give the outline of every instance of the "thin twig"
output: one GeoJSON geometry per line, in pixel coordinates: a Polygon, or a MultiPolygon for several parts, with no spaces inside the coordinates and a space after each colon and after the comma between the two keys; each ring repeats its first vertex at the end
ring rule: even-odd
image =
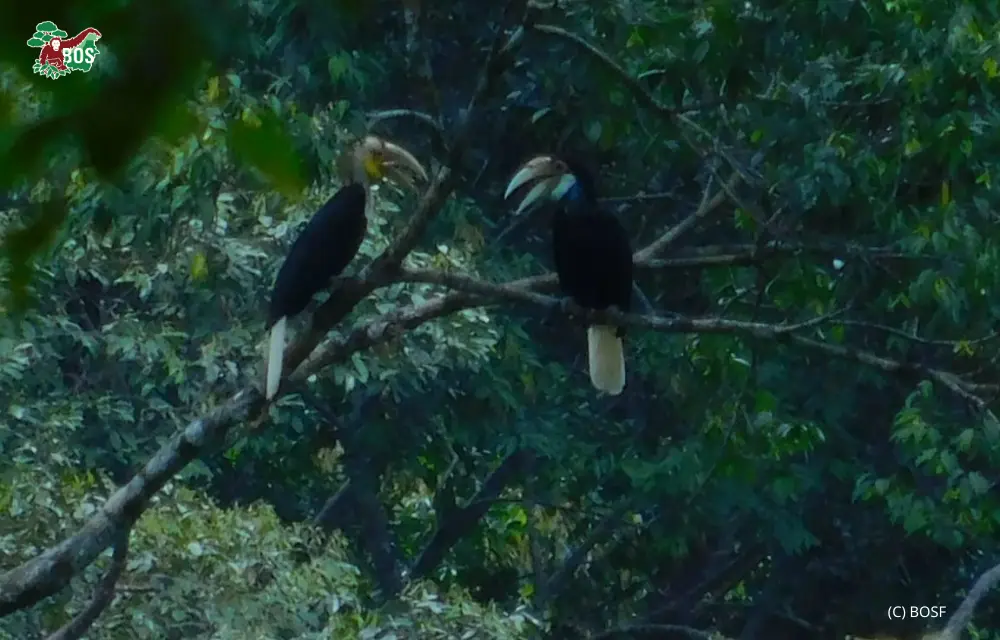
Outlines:
{"type": "MultiPolygon", "coordinates": [[[[710,197],[712,183],[711,179],[705,189],[701,203],[695,211],[679,223],[673,226],[646,247],[635,253],[634,258],[635,262],[643,262],[656,256],[669,246],[673,244],[683,235],[692,229],[701,221],[725,202],[727,196],[722,189],[710,197]]],[[[729,180],[730,185],[735,186],[741,178],[736,173],[729,180]]]]}
{"type": "Polygon", "coordinates": [[[679,199],[675,190],[668,192],[646,193],[641,192],[636,194],[625,196],[616,196],[599,198],[599,202],[607,204],[618,204],[639,203],[652,202],[664,200],[674,200],[679,199]]]}
{"type": "Polygon", "coordinates": [[[974,345],[993,340],[1000,336],[999,332],[992,332],[987,335],[978,338],[970,339],[941,340],[929,339],[914,335],[893,327],[879,324],[852,320],[842,320],[839,324],[876,330],[890,334],[907,340],[912,342],[929,346],[938,346],[955,347],[961,345],[974,345]]]}

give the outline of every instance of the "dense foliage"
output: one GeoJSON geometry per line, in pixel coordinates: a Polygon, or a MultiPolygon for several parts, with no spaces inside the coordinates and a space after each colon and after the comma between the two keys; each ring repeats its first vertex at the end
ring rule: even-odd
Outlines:
{"type": "MultiPolygon", "coordinates": [[[[622,2],[384,3],[237,1],[226,4],[98,2],[41,16],[23,5],[0,22],[2,298],[0,308],[0,593],[0,638],[47,638],[106,591],[109,599],[86,638],[576,638],[683,637],[782,638],[907,637],[944,626],[947,619],[888,619],[891,605],[945,605],[949,616],[977,576],[999,561],[1000,513],[996,490],[1000,426],[994,414],[1000,249],[993,159],[1000,153],[998,10],[993,5],[874,0],[823,2],[622,2]],[[632,232],[646,309],[628,319],[629,385],[620,397],[600,397],[587,382],[583,325],[553,303],[550,270],[548,227],[542,213],[515,220],[502,197],[507,178],[528,155],[545,151],[577,154],[599,171],[604,199],[632,232]],[[340,186],[332,168],[346,143],[365,129],[402,141],[440,174],[422,199],[382,184],[362,252],[337,295],[364,294],[341,314],[331,302],[291,326],[304,364],[275,405],[260,403],[266,304],[277,267],[303,222],[340,186]],[[92,25],[102,32],[94,70],[53,79],[30,73],[36,50],[23,46],[41,19],[74,33],[92,25]],[[32,583],[18,568],[65,540],[74,558],[32,583]],[[400,271],[371,270],[399,248],[404,229],[419,231],[400,271]]],[[[996,639],[1000,609],[986,599],[966,633],[996,639]]]]}

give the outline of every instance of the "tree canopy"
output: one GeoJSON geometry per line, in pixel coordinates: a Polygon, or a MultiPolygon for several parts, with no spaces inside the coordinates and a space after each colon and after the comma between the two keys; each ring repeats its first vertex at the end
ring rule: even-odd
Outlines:
{"type": "Polygon", "coordinates": [[[1000,576],[997,320],[1000,316],[997,157],[1000,9],[988,3],[655,1],[335,2],[126,3],[95,0],[80,8],[57,2],[44,17],[17,3],[0,19],[0,399],[0,639],[88,639],[697,638],[1000,638],[1000,608],[986,595],[1000,576]],[[292,320],[286,382],[273,405],[262,399],[266,309],[275,273],[304,222],[342,185],[334,168],[347,143],[366,132],[402,142],[433,170],[431,184],[417,197],[381,183],[360,254],[306,317],[292,320]],[[602,202],[632,234],[639,304],[634,313],[593,312],[559,303],[546,210],[515,218],[503,188],[520,163],[536,153],[573,154],[596,170],[602,202]],[[621,396],[600,396],[587,381],[585,325],[598,321],[627,326],[628,383],[621,396]],[[56,28],[101,30],[101,54],[91,67],[55,79],[32,74],[32,60],[56,28]]]}

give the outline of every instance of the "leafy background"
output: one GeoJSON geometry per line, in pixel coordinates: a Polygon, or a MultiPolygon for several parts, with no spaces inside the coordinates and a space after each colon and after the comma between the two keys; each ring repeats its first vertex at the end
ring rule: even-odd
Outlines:
{"type": "MultiPolygon", "coordinates": [[[[535,305],[476,307],[438,318],[325,369],[293,388],[260,420],[184,469],[154,499],[131,533],[129,555],[112,602],[86,638],[531,638],[915,636],[945,620],[887,620],[889,605],[956,605],[974,578],[998,560],[997,422],[990,411],[996,385],[997,244],[997,7],[984,2],[590,2],[530,3],[533,24],[495,88],[473,110],[465,152],[453,166],[458,187],[405,263],[501,282],[549,270],[546,221],[512,222],[502,187],[519,162],[539,150],[580,154],[600,171],[602,190],[642,248],[671,228],[685,230],[638,278],[653,310],[681,329],[629,331],[629,387],[620,398],[596,397],[584,375],[583,329],[535,305]],[[792,327],[785,332],[737,331],[719,320],[792,327]],[[690,223],[705,193],[719,193],[721,205],[690,223]],[[617,70],[571,37],[606,51],[617,70]]],[[[265,310],[273,275],[299,226],[338,188],[333,161],[351,136],[367,128],[400,141],[435,166],[465,112],[495,30],[517,26],[503,7],[463,1],[144,3],[95,1],[85,5],[5,3],[0,18],[0,181],[4,265],[0,349],[0,569],[10,570],[72,534],[177,431],[260,377],[265,310]],[[52,81],[29,73],[34,51],[23,45],[42,18],[73,32],[93,24],[103,33],[96,68],[52,81]],[[418,118],[373,112],[401,108],[439,116],[444,135],[418,118]]],[[[112,560],[104,555],[61,592],[0,620],[0,638],[46,638],[85,607],[112,560]]],[[[358,265],[377,257],[413,213],[417,199],[383,186],[358,265]]],[[[345,336],[352,323],[442,295],[434,284],[395,283],[368,296],[332,334],[345,336]]],[[[970,637],[992,638],[1000,610],[988,600],[979,609],[970,637]]]]}

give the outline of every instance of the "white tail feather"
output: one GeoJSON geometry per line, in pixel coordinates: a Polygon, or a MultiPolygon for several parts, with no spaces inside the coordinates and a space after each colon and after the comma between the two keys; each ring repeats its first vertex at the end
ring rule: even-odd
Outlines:
{"type": "Polygon", "coordinates": [[[287,318],[282,316],[273,326],[270,333],[267,367],[265,396],[268,401],[274,398],[280,385],[283,363],[287,318]]]}
{"type": "Polygon", "coordinates": [[[588,327],[589,374],[593,386],[599,390],[612,395],[619,395],[625,387],[625,366],[622,339],[617,336],[617,328],[612,326],[596,325],[588,327]]]}

